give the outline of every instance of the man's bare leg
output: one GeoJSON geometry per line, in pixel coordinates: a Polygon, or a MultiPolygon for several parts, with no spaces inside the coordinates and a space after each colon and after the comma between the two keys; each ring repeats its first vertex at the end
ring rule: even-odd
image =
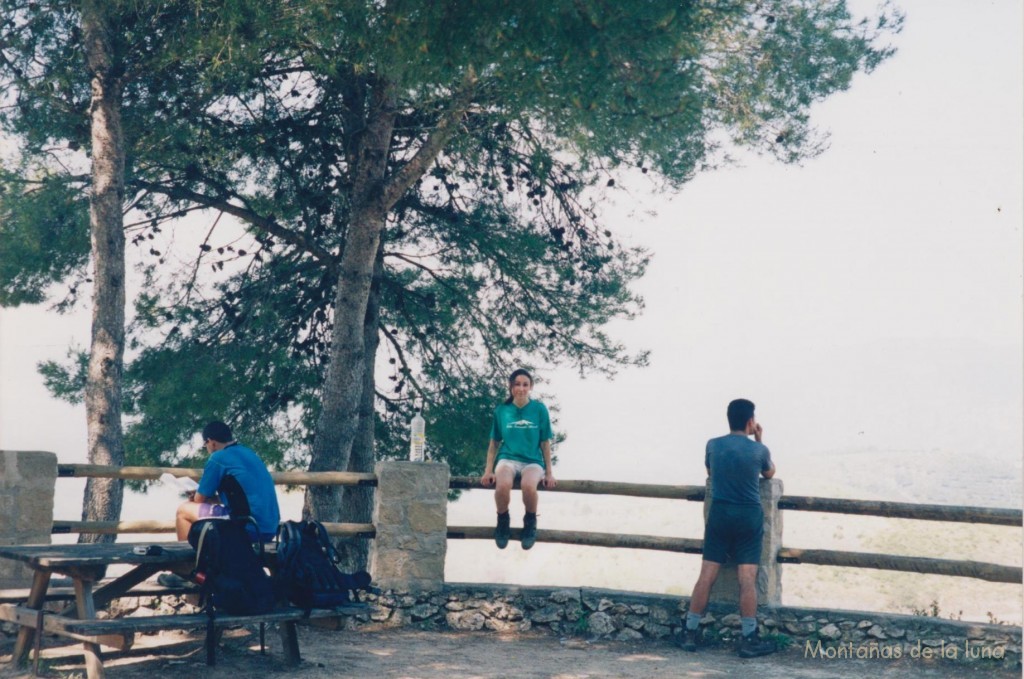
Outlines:
{"type": "Polygon", "coordinates": [[[721,564],[712,561],[702,560],[700,575],[692,591],[690,605],[685,621],[685,626],[681,642],[682,649],[692,652],[696,651],[699,643],[699,623],[706,610],[711,592],[720,570],[721,564]]]}
{"type": "Polygon", "coordinates": [[[739,601],[740,615],[747,618],[756,617],[757,605],[757,597],[756,580],[758,569],[758,564],[738,564],[737,571],[739,587],[739,601]]]}
{"type": "Polygon", "coordinates": [[[749,658],[767,655],[776,651],[777,647],[774,641],[761,639],[757,632],[757,622],[756,618],[757,604],[757,592],[756,581],[758,570],[758,564],[739,564],[737,570],[740,593],[740,607],[742,631],[742,637],[738,653],[740,657],[749,658]]]}
{"type": "Polygon", "coordinates": [[[195,502],[187,501],[179,506],[176,513],[176,534],[178,542],[187,540],[189,530],[193,524],[199,519],[199,510],[200,504],[195,502]]]}
{"type": "Polygon", "coordinates": [[[691,600],[689,611],[694,614],[703,615],[706,609],[711,591],[720,571],[721,564],[714,562],[703,560],[701,566],[701,570],[696,584],[691,595],[691,600]]]}

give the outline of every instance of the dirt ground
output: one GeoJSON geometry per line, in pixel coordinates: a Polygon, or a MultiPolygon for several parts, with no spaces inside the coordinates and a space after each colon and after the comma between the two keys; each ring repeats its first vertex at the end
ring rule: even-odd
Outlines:
{"type": "MultiPolygon", "coordinates": [[[[687,653],[668,642],[588,642],[582,639],[560,639],[544,634],[496,635],[490,632],[473,633],[431,632],[405,629],[368,632],[343,632],[304,628],[299,630],[303,661],[298,668],[283,665],[278,637],[268,632],[268,655],[259,655],[258,634],[245,630],[229,630],[222,640],[216,667],[206,667],[201,636],[173,633],[140,637],[132,651],[105,658],[105,675],[111,679],[151,679],[155,677],[201,676],[205,679],[233,679],[256,676],[294,676],[298,679],[325,679],[329,677],[416,679],[540,679],[646,679],[738,677],[813,679],[866,677],[904,678],[1019,677],[1021,669],[905,658],[897,660],[824,659],[804,657],[804,649],[792,647],[772,656],[748,660],[739,659],[728,648],[704,649],[696,654],[687,653]]],[[[85,676],[81,658],[73,647],[45,648],[39,675],[75,679],[85,676]]],[[[15,669],[7,662],[0,666],[0,678],[31,676],[31,668],[15,669]]],[[[5,662],[10,660],[11,642],[0,647],[5,662]]]]}

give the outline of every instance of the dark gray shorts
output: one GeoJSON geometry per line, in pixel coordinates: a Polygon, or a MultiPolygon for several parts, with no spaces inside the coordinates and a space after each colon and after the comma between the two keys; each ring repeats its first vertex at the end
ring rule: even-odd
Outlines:
{"type": "Polygon", "coordinates": [[[703,560],[721,564],[728,560],[738,564],[760,564],[764,517],[761,507],[757,505],[739,505],[713,501],[705,529],[703,552],[703,560]]]}

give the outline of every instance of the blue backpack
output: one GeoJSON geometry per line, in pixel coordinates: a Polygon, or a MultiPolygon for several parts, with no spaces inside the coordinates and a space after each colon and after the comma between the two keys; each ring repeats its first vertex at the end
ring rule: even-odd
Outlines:
{"type": "Polygon", "coordinates": [[[277,537],[277,572],[278,588],[292,604],[307,611],[316,608],[336,608],[350,603],[353,590],[371,590],[371,576],[363,570],[350,574],[342,572],[338,565],[340,558],[323,525],[316,521],[287,521],[280,524],[277,537]]]}

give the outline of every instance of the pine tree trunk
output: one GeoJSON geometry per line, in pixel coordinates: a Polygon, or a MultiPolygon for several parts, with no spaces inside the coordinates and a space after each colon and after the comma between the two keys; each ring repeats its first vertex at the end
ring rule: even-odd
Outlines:
{"type": "MultiPolygon", "coordinates": [[[[372,96],[365,127],[361,134],[353,175],[355,179],[352,194],[352,214],[342,256],[335,302],[329,365],[322,392],[322,411],[316,427],[309,471],[335,471],[348,469],[353,444],[357,431],[368,349],[364,340],[364,325],[376,257],[388,210],[383,191],[383,185],[395,115],[387,88],[378,85],[372,96]]],[[[322,521],[339,521],[341,514],[341,493],[338,487],[315,486],[306,490],[304,515],[322,521]]]]}
{"type": "MultiPolygon", "coordinates": [[[[122,85],[116,70],[110,33],[111,27],[102,0],[87,0],[82,4],[81,17],[87,64],[91,79],[90,120],[91,124],[92,190],[90,201],[91,246],[94,269],[93,312],[90,353],[85,399],[87,417],[88,459],[91,464],[121,466],[124,461],[121,414],[125,303],[125,242],[123,228],[124,180],[124,151],[121,122],[122,85]]],[[[85,521],[110,521],[120,519],[123,491],[123,481],[108,479],[89,479],[85,493],[82,516],[85,521]]],[[[117,537],[82,534],[79,542],[111,542],[117,537]]]]}
{"type": "MultiPolygon", "coordinates": [[[[348,466],[348,472],[373,472],[376,459],[375,450],[375,380],[376,354],[379,342],[378,328],[380,305],[380,288],[383,271],[383,239],[381,239],[376,258],[363,330],[364,347],[366,358],[364,366],[362,392],[359,410],[359,423],[348,466]]],[[[341,522],[370,523],[372,519],[374,498],[374,488],[349,486],[342,489],[341,512],[341,522]]],[[[343,568],[347,573],[367,569],[370,540],[363,538],[344,538],[337,544],[343,568]]]]}

